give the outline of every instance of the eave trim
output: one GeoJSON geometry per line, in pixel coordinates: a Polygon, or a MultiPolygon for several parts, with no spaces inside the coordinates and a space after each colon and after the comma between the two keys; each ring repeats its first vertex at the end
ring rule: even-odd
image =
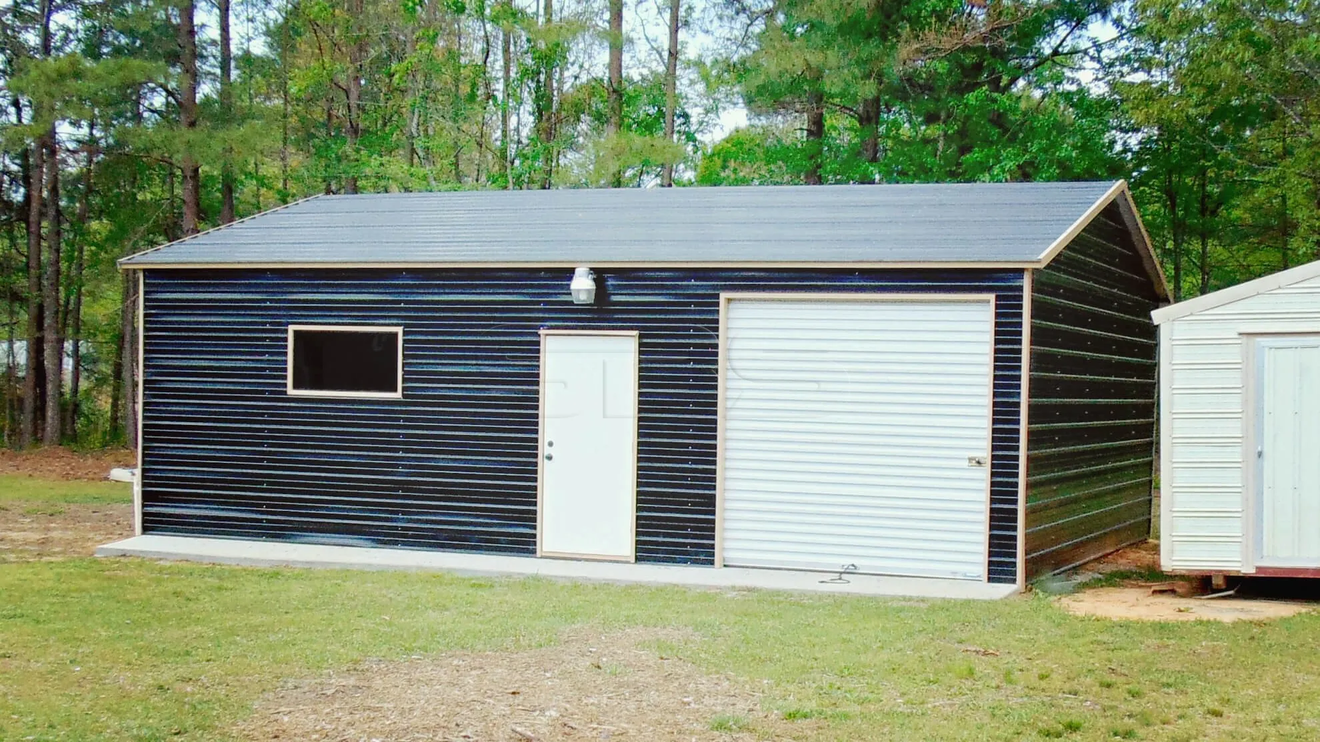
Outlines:
{"type": "Polygon", "coordinates": [[[480,269],[573,268],[585,265],[594,268],[651,268],[812,269],[974,269],[1017,270],[1041,268],[1041,264],[1036,261],[990,262],[923,262],[915,261],[893,262],[869,261],[847,262],[799,261],[768,262],[704,261],[691,262],[677,261],[529,261],[507,262],[381,262],[377,263],[327,262],[232,262],[126,263],[126,258],[120,261],[121,270],[250,269],[320,269],[324,270],[413,269],[441,270],[452,269],[480,269]]]}

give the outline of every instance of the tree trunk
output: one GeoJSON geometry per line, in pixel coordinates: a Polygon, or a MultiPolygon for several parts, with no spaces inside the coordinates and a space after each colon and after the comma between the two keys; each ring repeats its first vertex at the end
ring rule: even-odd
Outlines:
{"type": "Polygon", "coordinates": [[[166,167],[166,176],[167,203],[170,204],[170,210],[163,224],[163,233],[166,242],[171,242],[180,238],[179,226],[180,222],[176,219],[177,213],[173,207],[176,200],[176,167],[166,167]]]}
{"type": "Polygon", "coordinates": [[[488,20],[488,14],[483,12],[480,17],[481,38],[481,53],[480,76],[482,92],[482,101],[477,140],[478,154],[476,158],[474,181],[480,186],[485,186],[485,180],[488,176],[488,133],[489,111],[493,98],[493,87],[489,66],[492,49],[488,20]]]}
{"type": "MultiPolygon", "coordinates": [[[[232,68],[230,0],[217,0],[219,35],[219,102],[222,119],[228,127],[234,125],[233,99],[231,82],[232,68]]],[[[235,180],[231,161],[234,150],[226,145],[221,174],[221,193],[222,201],[219,222],[226,225],[235,219],[235,180]]]]}
{"type": "MultiPolygon", "coordinates": [[[[6,299],[5,387],[4,400],[4,425],[3,444],[7,447],[14,445],[14,429],[16,421],[15,408],[17,400],[17,358],[16,353],[17,331],[17,321],[16,292],[7,292],[6,299]]],[[[10,220],[6,227],[7,245],[0,271],[7,277],[15,275],[17,257],[19,253],[16,230],[17,220],[10,220]]],[[[8,194],[10,185],[0,176],[0,183],[8,194]]],[[[18,122],[21,125],[21,109],[16,107],[18,122]]],[[[22,179],[22,174],[17,178],[10,177],[14,180],[22,179]]]]}
{"type": "MultiPolygon", "coordinates": [[[[462,56],[463,50],[462,21],[461,17],[455,16],[453,20],[454,37],[453,42],[453,53],[454,65],[452,79],[451,99],[456,107],[463,96],[462,87],[462,56]]],[[[453,155],[453,182],[462,185],[462,144],[458,142],[456,137],[453,155]]],[[[461,119],[456,110],[453,119],[458,130],[462,130],[461,119]]]]}
{"type": "MultiPolygon", "coordinates": [[[[669,31],[669,43],[664,84],[665,101],[664,120],[664,135],[667,142],[673,142],[675,135],[675,121],[677,101],[676,89],[679,54],[680,6],[681,0],[670,0],[669,31]]],[[[674,163],[666,162],[662,169],[661,186],[670,188],[673,184],[674,163]]]]}
{"type": "Polygon", "coordinates": [[[61,278],[62,256],[60,192],[60,173],[56,132],[53,126],[47,135],[48,152],[47,163],[47,253],[45,261],[43,281],[43,334],[46,381],[46,396],[45,419],[42,440],[45,446],[58,446],[62,442],[61,429],[62,416],[61,397],[63,374],[63,344],[60,332],[61,278]]]}
{"type": "Polygon", "coordinates": [[[1166,170],[1164,181],[1164,194],[1169,221],[1171,242],[1173,253],[1173,302],[1181,301],[1182,296],[1183,258],[1184,237],[1179,212],[1179,200],[1175,180],[1171,170],[1166,170]]]}
{"type": "Polygon", "coordinates": [[[417,61],[418,46],[417,42],[418,26],[425,22],[420,20],[416,22],[405,22],[405,58],[409,60],[406,79],[407,83],[405,103],[406,107],[405,142],[405,157],[407,165],[410,170],[416,166],[417,156],[417,142],[420,130],[420,109],[419,100],[420,96],[419,71],[417,61]]]}
{"type": "MultiPolygon", "coordinates": [[[[549,190],[553,181],[555,125],[554,119],[555,91],[556,50],[552,43],[542,40],[544,54],[540,72],[540,89],[534,103],[535,127],[541,147],[541,173],[540,188],[549,190]]],[[[553,24],[554,0],[543,0],[542,19],[542,27],[547,28],[553,24]]]]}
{"type": "MultiPolygon", "coordinates": [[[[4,444],[8,447],[15,443],[13,432],[17,391],[17,359],[16,350],[17,334],[16,330],[17,322],[16,302],[11,297],[6,303],[6,359],[4,407],[4,444]]],[[[12,275],[14,271],[13,258],[18,250],[15,243],[6,252],[3,268],[6,275],[12,275]]],[[[15,239],[11,226],[10,234],[11,242],[15,239]]]]}
{"type": "Polygon", "coordinates": [[[351,169],[343,184],[346,193],[354,194],[358,192],[358,181],[357,164],[359,160],[357,150],[361,133],[361,85],[366,52],[366,38],[362,30],[364,7],[363,0],[349,0],[348,7],[350,19],[349,76],[346,87],[347,109],[346,122],[346,142],[348,151],[347,166],[351,169]]]}
{"type": "Polygon", "coordinates": [[[806,154],[808,159],[807,166],[804,176],[804,182],[808,185],[821,185],[823,181],[822,176],[823,142],[825,129],[824,118],[824,104],[823,93],[814,88],[808,95],[806,115],[806,154]]]}
{"type": "MultiPolygon", "coordinates": [[[[325,134],[328,139],[334,137],[334,107],[332,98],[327,95],[323,101],[325,118],[325,134]]],[[[324,195],[330,195],[334,193],[334,184],[330,174],[327,171],[324,187],[324,195]]],[[[356,179],[354,179],[354,185],[356,185],[356,179]]]]}
{"type": "MultiPolygon", "coordinates": [[[[27,185],[28,267],[28,307],[23,412],[20,428],[20,446],[29,447],[37,441],[39,421],[43,416],[42,398],[45,386],[43,340],[42,332],[46,324],[42,299],[42,233],[43,195],[46,179],[46,150],[49,144],[42,135],[33,143],[30,172],[27,185]]],[[[50,29],[53,10],[51,0],[41,0],[39,7],[41,22],[39,45],[42,58],[48,58],[53,50],[50,29]]],[[[37,122],[40,103],[34,100],[32,122],[37,122]]]]}
{"type": "Polygon", "coordinates": [[[23,391],[23,405],[20,427],[19,446],[25,448],[32,446],[37,440],[38,420],[41,416],[40,401],[41,388],[44,384],[44,377],[40,372],[41,366],[42,330],[43,326],[41,281],[42,275],[42,218],[44,199],[45,144],[43,136],[35,141],[32,147],[26,197],[28,210],[27,217],[27,313],[26,352],[23,391]]]}
{"type": "Polygon", "coordinates": [[[280,151],[281,185],[280,199],[281,203],[288,203],[289,197],[289,177],[290,161],[289,138],[290,104],[289,73],[289,62],[287,55],[289,42],[288,35],[288,10],[286,10],[285,17],[281,19],[281,44],[279,58],[281,81],[281,103],[282,107],[281,124],[281,147],[280,151]]]}
{"type": "MultiPolygon", "coordinates": [[[[608,70],[608,110],[607,135],[617,137],[623,130],[623,0],[608,0],[609,28],[608,45],[609,49],[608,70]]],[[[610,186],[615,188],[622,187],[622,171],[617,160],[611,165],[610,186]]]]}
{"type": "Polygon", "coordinates": [[[124,275],[124,300],[121,313],[121,365],[122,377],[121,382],[124,414],[123,421],[127,446],[132,449],[138,446],[137,409],[137,366],[138,352],[137,323],[138,297],[138,276],[131,272],[124,275]]]}
{"type": "Polygon", "coordinates": [[[857,119],[861,137],[861,156],[867,163],[875,163],[879,161],[880,148],[879,125],[881,110],[881,101],[878,96],[861,101],[858,112],[857,119]]]}
{"type": "Polygon", "coordinates": [[[1211,273],[1209,250],[1210,226],[1208,222],[1210,215],[1210,210],[1208,192],[1208,170],[1203,166],[1199,174],[1199,215],[1198,234],[1200,245],[1199,271],[1200,275],[1200,294],[1205,294],[1210,291],[1211,273]]]}
{"type": "Polygon", "coordinates": [[[1290,234],[1288,195],[1286,191],[1281,194],[1280,199],[1281,210],[1280,213],[1280,266],[1281,270],[1291,268],[1290,247],[1289,242],[1290,234]]]}
{"type": "Polygon", "coordinates": [[[198,58],[195,22],[195,0],[182,0],[179,9],[178,44],[180,48],[181,86],[179,93],[179,105],[180,125],[183,130],[183,154],[181,159],[183,202],[182,232],[185,236],[198,233],[201,218],[200,207],[200,167],[193,152],[193,138],[198,122],[197,93],[198,89],[198,58]]]}
{"type": "Polygon", "coordinates": [[[66,436],[76,441],[80,402],[82,351],[82,333],[83,277],[85,265],[85,248],[89,215],[90,197],[93,185],[93,169],[96,146],[94,121],[89,121],[82,189],[79,199],[76,215],[78,227],[77,240],[71,274],[68,283],[72,291],[72,301],[67,315],[68,337],[71,342],[71,368],[68,403],[63,428],[66,436]]]}
{"type": "Polygon", "coordinates": [[[62,441],[61,429],[62,415],[61,403],[63,380],[63,346],[60,310],[62,303],[61,279],[62,265],[62,215],[60,199],[60,175],[58,142],[54,125],[47,134],[46,178],[47,190],[45,207],[47,224],[46,245],[42,281],[43,326],[42,330],[45,400],[42,441],[45,446],[58,446],[62,441]]]}
{"type": "Polygon", "coordinates": [[[125,316],[128,312],[129,288],[132,274],[129,270],[121,273],[121,314],[117,346],[112,365],[109,416],[110,433],[113,438],[124,428],[121,403],[124,396],[124,373],[125,351],[127,344],[128,320],[125,316]]]}
{"type": "Polygon", "coordinates": [[[507,21],[502,29],[501,51],[502,55],[502,89],[501,112],[501,143],[506,189],[512,190],[514,186],[513,163],[514,148],[510,136],[510,115],[512,68],[512,34],[507,21]]]}

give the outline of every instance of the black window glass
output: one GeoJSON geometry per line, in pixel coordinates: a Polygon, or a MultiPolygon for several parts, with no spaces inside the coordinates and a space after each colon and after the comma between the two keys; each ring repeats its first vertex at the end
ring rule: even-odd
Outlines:
{"type": "Polygon", "coordinates": [[[296,391],[328,391],[398,393],[399,333],[392,331],[333,331],[293,329],[292,388],[296,391]]]}

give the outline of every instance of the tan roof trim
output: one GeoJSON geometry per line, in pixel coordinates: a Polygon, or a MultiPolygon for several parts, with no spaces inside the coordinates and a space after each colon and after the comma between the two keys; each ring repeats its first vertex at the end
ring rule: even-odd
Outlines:
{"type": "Polygon", "coordinates": [[[1040,257],[1040,266],[1045,267],[1060,253],[1111,203],[1118,199],[1125,221],[1141,254],[1143,262],[1160,298],[1168,300],[1171,294],[1164,272],[1154,251],[1153,244],[1138,213],[1127,180],[1119,180],[1075,221],[1066,232],[1054,241],[1040,257]]]}
{"type": "Polygon", "coordinates": [[[1156,288],[1163,300],[1171,302],[1172,292],[1161,263],[1154,249],[1152,240],[1136,207],[1135,201],[1125,180],[1119,207],[1128,223],[1128,227],[1134,232],[1133,237],[1141,252],[1141,256],[1152,279],[1156,281],[1156,288]]]}
{"type": "Polygon", "coordinates": [[[122,270],[133,270],[132,266],[123,266],[126,262],[174,245],[180,244],[228,227],[238,224],[306,202],[320,197],[323,194],[316,194],[255,213],[229,223],[215,226],[209,229],[126,256],[117,260],[116,265],[122,270]]]}
{"type": "Polygon", "coordinates": [[[1320,260],[1319,260],[1206,294],[1155,310],[1151,315],[1156,325],[1161,324],[1197,313],[1223,306],[1274,290],[1315,278],[1320,277],[1320,260]]]}
{"type": "Polygon", "coordinates": [[[464,262],[401,262],[355,263],[317,262],[155,263],[121,266],[123,270],[195,269],[434,269],[569,268],[584,266],[595,268],[777,268],[812,269],[1001,269],[1012,270],[1035,269],[1043,267],[1039,262],[875,262],[822,262],[800,261],[770,262],[710,262],[658,261],[643,261],[464,262]]]}

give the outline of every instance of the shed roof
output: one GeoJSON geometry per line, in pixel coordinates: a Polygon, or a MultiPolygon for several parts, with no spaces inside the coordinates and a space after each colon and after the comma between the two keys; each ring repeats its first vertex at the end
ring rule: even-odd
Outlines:
{"type": "Polygon", "coordinates": [[[1315,278],[1320,277],[1320,261],[1315,261],[1295,267],[1160,308],[1152,312],[1152,318],[1157,325],[1223,306],[1271,291],[1315,278]]]}
{"type": "Polygon", "coordinates": [[[1121,182],[795,186],[649,189],[447,192],[313,197],[123,259],[126,268],[249,267],[322,267],[724,265],[959,265],[1033,267],[1041,265],[1127,187],[1121,182]]]}

